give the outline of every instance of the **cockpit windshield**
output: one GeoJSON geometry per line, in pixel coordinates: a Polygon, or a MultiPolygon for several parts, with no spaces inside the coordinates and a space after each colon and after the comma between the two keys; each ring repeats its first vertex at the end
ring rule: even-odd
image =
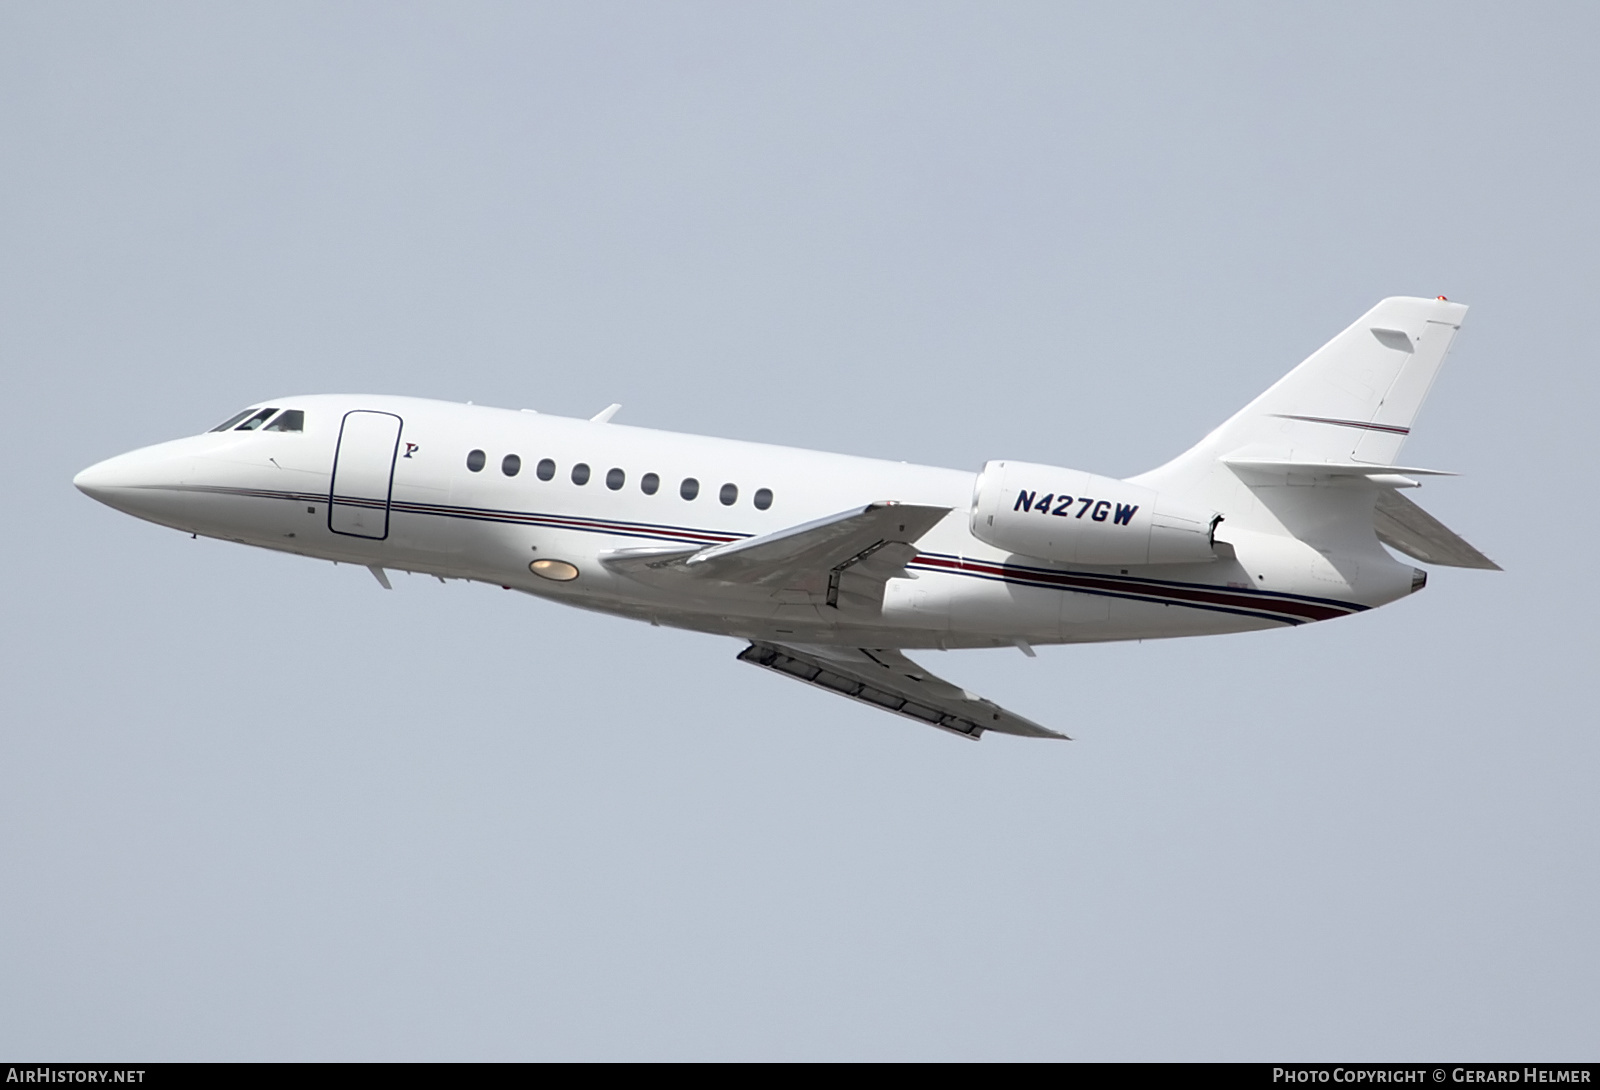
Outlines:
{"type": "Polygon", "coordinates": [[[304,428],[304,411],[290,409],[283,412],[268,424],[264,430],[280,432],[302,432],[304,428]]]}
{"type": "Polygon", "coordinates": [[[212,432],[220,432],[228,430],[253,413],[255,409],[246,409],[210,430],[212,432]]]}
{"type": "Polygon", "coordinates": [[[279,432],[304,432],[304,410],[285,410],[274,418],[278,410],[275,406],[257,409],[246,409],[210,430],[214,432],[222,432],[230,430],[249,431],[260,429],[279,432]]]}
{"type": "Polygon", "coordinates": [[[242,423],[236,426],[233,430],[246,431],[257,430],[276,412],[276,408],[263,408],[252,415],[242,423]]]}

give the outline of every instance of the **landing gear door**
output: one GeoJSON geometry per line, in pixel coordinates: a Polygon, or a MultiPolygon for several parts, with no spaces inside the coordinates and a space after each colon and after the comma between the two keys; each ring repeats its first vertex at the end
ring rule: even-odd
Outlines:
{"type": "Polygon", "coordinates": [[[344,415],[334,462],[328,509],[329,529],[336,533],[379,540],[387,538],[390,500],[394,467],[403,420],[394,414],[356,409],[344,415]]]}

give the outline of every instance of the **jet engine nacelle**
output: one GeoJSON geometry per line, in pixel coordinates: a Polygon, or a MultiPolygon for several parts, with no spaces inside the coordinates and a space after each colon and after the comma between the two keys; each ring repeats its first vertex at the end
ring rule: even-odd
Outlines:
{"type": "Polygon", "coordinates": [[[1075,470],[1014,461],[988,461],[976,483],[970,530],[977,539],[998,548],[1054,561],[1101,565],[1188,563],[1214,560],[1213,531],[1220,515],[1172,503],[1152,489],[1075,470]]]}

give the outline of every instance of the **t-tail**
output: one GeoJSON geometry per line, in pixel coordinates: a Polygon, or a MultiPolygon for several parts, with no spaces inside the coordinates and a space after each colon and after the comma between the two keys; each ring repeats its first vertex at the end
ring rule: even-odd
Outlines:
{"type": "Polygon", "coordinates": [[[1128,480],[1192,506],[1223,513],[1215,534],[1217,542],[1241,544],[1251,536],[1296,538],[1340,568],[1384,556],[1376,541],[1427,563],[1498,570],[1495,564],[1399,493],[1440,471],[1400,465],[1400,453],[1468,308],[1446,300],[1397,297],[1382,301],[1193,447],[1163,466],[1128,480]]]}

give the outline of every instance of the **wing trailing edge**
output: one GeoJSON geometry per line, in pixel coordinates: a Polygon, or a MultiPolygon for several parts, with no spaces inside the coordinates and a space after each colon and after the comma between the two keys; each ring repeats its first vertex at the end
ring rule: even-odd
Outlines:
{"type": "Polygon", "coordinates": [[[858,701],[976,741],[986,731],[1041,738],[1068,739],[1065,735],[1047,728],[966,691],[930,673],[898,651],[889,649],[797,647],[753,641],[737,658],[744,661],[858,701]]]}

